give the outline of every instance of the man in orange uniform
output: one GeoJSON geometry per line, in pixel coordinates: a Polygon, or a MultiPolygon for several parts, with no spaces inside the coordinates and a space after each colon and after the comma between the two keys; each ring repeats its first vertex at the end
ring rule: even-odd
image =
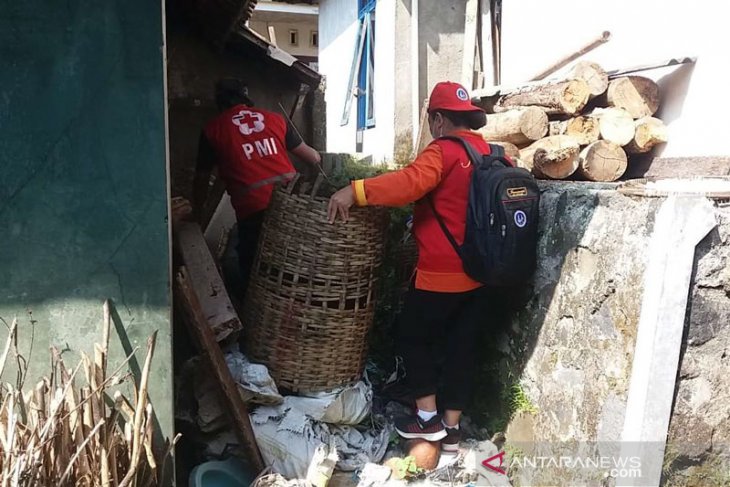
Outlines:
{"type": "Polygon", "coordinates": [[[218,165],[219,175],[225,184],[237,217],[239,242],[237,247],[241,276],[245,290],[255,254],[264,211],[269,205],[275,184],[292,179],[297,174],[288,156],[287,150],[310,164],[320,164],[320,154],[305,143],[283,116],[255,107],[249,97],[247,87],[240,79],[227,78],[218,82],[216,89],[216,101],[221,113],[207,124],[200,139],[195,184],[194,207],[200,209],[207,195],[210,174],[214,166],[218,165]]]}
{"type": "Polygon", "coordinates": [[[480,154],[490,154],[490,148],[480,134],[470,131],[486,125],[486,115],[482,109],[472,104],[465,88],[457,83],[443,82],[435,86],[430,97],[428,110],[430,131],[435,140],[409,165],[403,169],[365,180],[357,180],[333,195],[329,205],[329,219],[332,224],[338,216],[347,221],[349,209],[352,205],[402,206],[416,201],[413,229],[418,246],[419,254],[414,284],[406,296],[397,341],[405,368],[405,379],[416,400],[417,414],[396,421],[396,430],[404,438],[420,438],[432,441],[442,440],[442,449],[449,451],[457,451],[460,438],[459,419],[472,394],[479,331],[486,326],[485,287],[464,273],[461,259],[447,239],[426,199],[430,198],[436,210],[458,243],[464,240],[469,189],[473,167],[463,146],[458,142],[439,138],[447,135],[465,138],[480,154]],[[437,413],[437,394],[444,412],[443,416],[437,413]]]}

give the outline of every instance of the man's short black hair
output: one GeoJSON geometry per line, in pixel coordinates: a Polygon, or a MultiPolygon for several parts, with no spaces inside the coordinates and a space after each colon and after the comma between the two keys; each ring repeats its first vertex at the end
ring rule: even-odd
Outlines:
{"type": "Polygon", "coordinates": [[[437,113],[441,113],[441,115],[450,121],[454,126],[461,127],[467,127],[476,130],[486,125],[487,121],[485,112],[480,110],[470,111],[455,111],[438,109],[429,112],[429,115],[433,117],[437,113]]]}
{"type": "Polygon", "coordinates": [[[249,106],[254,106],[248,95],[248,87],[241,79],[230,77],[221,79],[216,83],[215,92],[216,102],[220,109],[224,109],[241,104],[249,106]]]}

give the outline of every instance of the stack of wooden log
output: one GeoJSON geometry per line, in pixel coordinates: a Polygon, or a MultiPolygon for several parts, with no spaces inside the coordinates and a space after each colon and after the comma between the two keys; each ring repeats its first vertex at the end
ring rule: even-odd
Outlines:
{"type": "Polygon", "coordinates": [[[480,131],[486,140],[503,145],[507,154],[517,160],[518,165],[531,170],[538,177],[546,179],[565,179],[575,176],[580,179],[605,182],[616,181],[624,174],[631,156],[648,152],[657,145],[667,141],[667,130],[663,122],[653,116],[659,107],[659,91],[656,83],[646,77],[626,76],[611,79],[597,63],[582,61],[575,65],[565,79],[536,82],[503,94],[494,105],[494,113],[487,116],[487,125],[480,131]]]}

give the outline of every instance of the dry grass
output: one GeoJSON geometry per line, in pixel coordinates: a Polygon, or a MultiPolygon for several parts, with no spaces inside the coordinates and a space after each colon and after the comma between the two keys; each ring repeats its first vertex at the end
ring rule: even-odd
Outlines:
{"type": "MultiPolygon", "coordinates": [[[[153,412],[147,392],[149,374],[155,346],[156,332],[148,339],[146,356],[139,383],[135,382],[125,368],[133,353],[109,375],[107,361],[110,326],[110,304],[108,300],[104,305],[104,316],[102,344],[95,344],[93,359],[82,353],[80,363],[72,369],[66,367],[59,351],[52,347],[51,373],[30,390],[23,390],[25,371],[19,372],[17,384],[0,384],[0,459],[1,487],[29,486],[99,486],[103,487],[156,486],[165,477],[164,466],[177,438],[165,448],[165,454],[156,457],[153,448],[153,412]],[[131,381],[135,400],[130,402],[116,387],[131,381]]],[[[17,350],[17,324],[14,320],[0,362],[0,374],[10,354],[21,357],[17,350]]],[[[21,365],[25,360],[16,360],[21,365]]]]}

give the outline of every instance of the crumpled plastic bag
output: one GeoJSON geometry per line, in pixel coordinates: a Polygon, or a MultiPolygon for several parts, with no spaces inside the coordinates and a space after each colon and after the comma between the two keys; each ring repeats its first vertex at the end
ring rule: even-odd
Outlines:
{"type": "Polygon", "coordinates": [[[270,375],[267,367],[261,364],[252,363],[239,350],[230,350],[225,353],[225,360],[234,380],[239,386],[239,390],[244,401],[257,404],[270,405],[281,404],[284,399],[279,393],[278,389],[274,381],[270,375]]]}
{"type": "Polygon", "coordinates": [[[367,463],[380,461],[385,454],[392,431],[391,425],[370,425],[369,429],[355,427],[351,425],[360,422],[370,414],[372,390],[368,383],[361,382],[332,392],[303,397],[287,396],[282,404],[257,408],[251,415],[251,422],[258,445],[265,463],[271,466],[272,470],[288,478],[304,478],[318,449],[334,447],[339,457],[337,466],[340,470],[353,471],[363,467],[367,463]]]}
{"type": "Polygon", "coordinates": [[[334,424],[356,425],[363,421],[371,411],[373,395],[372,387],[364,381],[359,382],[330,391],[317,393],[308,393],[298,396],[289,396],[284,400],[289,406],[298,409],[317,421],[334,424]]]}
{"type": "MultiPolygon", "coordinates": [[[[184,364],[180,376],[190,380],[178,390],[178,401],[188,403],[195,402],[187,406],[194,411],[188,413],[185,419],[194,420],[202,433],[212,433],[226,428],[229,423],[219,398],[217,385],[209,373],[207,368],[203,366],[202,358],[198,356],[189,360],[184,364]]],[[[275,383],[264,365],[252,363],[237,349],[226,350],[223,356],[244,401],[256,404],[270,405],[281,404],[284,399],[279,393],[275,383]]]]}

